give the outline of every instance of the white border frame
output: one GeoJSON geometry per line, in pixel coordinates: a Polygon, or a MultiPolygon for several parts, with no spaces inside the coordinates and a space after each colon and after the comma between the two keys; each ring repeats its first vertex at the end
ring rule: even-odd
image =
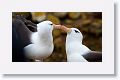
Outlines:
{"type": "Polygon", "coordinates": [[[38,1],[30,0],[11,0],[13,1],[3,0],[1,4],[0,17],[2,21],[1,23],[0,21],[1,26],[0,27],[0,36],[2,37],[0,40],[0,73],[7,74],[114,74],[114,5],[112,1],[112,0],[106,1],[108,0],[68,0],[70,1],[62,0],[57,0],[53,1],[49,0],[36,0],[38,1]],[[102,54],[102,62],[85,62],[80,63],[76,62],[12,62],[12,26],[12,12],[18,12],[20,11],[34,12],[38,11],[47,12],[102,12],[102,54]]]}

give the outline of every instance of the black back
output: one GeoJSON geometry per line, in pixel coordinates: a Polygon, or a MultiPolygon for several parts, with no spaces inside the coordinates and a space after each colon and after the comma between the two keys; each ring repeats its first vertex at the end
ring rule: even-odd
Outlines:
{"type": "Polygon", "coordinates": [[[82,55],[87,61],[92,62],[102,62],[102,53],[100,52],[92,51],[86,54],[87,55],[82,55]]]}
{"type": "Polygon", "coordinates": [[[31,44],[30,37],[30,36],[32,33],[28,27],[30,27],[31,26],[34,32],[35,30],[36,32],[36,25],[30,21],[25,19],[25,18],[19,16],[15,18],[13,18],[12,23],[12,61],[15,62],[21,62],[28,61],[24,54],[24,50],[23,50],[25,46],[28,46],[26,45],[31,44]]]}

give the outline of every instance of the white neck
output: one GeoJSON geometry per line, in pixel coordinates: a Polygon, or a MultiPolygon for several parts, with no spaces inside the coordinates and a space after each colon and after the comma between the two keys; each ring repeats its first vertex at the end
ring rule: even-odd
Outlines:
{"type": "Polygon", "coordinates": [[[81,55],[86,53],[86,52],[90,51],[90,49],[84,45],[83,46],[82,41],[71,39],[67,39],[70,37],[67,37],[66,42],[66,53],[69,54],[76,53],[80,53],[81,55]]]}
{"type": "Polygon", "coordinates": [[[76,37],[69,35],[68,34],[66,40],[68,43],[75,42],[79,42],[81,45],[82,43],[83,38],[76,37]]]}
{"type": "Polygon", "coordinates": [[[34,32],[31,38],[32,43],[39,45],[43,45],[41,44],[46,45],[50,46],[49,45],[51,46],[51,43],[53,43],[53,39],[52,34],[39,34],[39,32],[35,32],[35,34],[34,32]]]}

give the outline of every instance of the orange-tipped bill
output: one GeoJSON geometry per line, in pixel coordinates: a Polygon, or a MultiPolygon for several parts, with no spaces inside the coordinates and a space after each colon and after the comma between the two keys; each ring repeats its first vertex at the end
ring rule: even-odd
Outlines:
{"type": "Polygon", "coordinates": [[[65,27],[67,26],[61,25],[60,29],[67,33],[71,32],[71,28],[70,28],[65,27]]]}
{"type": "Polygon", "coordinates": [[[56,24],[53,25],[55,29],[59,29],[67,33],[70,32],[71,32],[71,28],[67,28],[66,26],[62,25],[54,25],[56,24]]]}
{"type": "Polygon", "coordinates": [[[57,25],[53,24],[54,29],[60,29],[61,25],[57,25]]]}

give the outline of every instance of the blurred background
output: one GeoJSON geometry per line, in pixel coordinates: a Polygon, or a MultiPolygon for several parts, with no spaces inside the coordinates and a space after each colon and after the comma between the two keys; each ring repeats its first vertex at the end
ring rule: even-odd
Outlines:
{"type": "MultiPolygon", "coordinates": [[[[25,17],[27,19],[31,21],[36,24],[45,20],[49,20],[53,22],[55,24],[60,24],[65,25],[65,26],[70,28],[73,27],[77,28],[82,32],[84,40],[83,38],[83,44],[90,48],[91,50],[96,51],[102,51],[102,12],[13,12],[12,15],[13,18],[16,15],[21,15],[25,17]]],[[[59,30],[53,30],[54,46],[54,50],[51,56],[44,60],[46,62],[66,62],[67,59],[66,58],[65,44],[66,38],[66,33],[62,32],[59,30]]]]}

